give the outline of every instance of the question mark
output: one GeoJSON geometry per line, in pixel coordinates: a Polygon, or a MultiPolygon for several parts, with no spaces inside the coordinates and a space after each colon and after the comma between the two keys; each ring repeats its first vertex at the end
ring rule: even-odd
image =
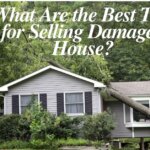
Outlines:
{"type": "Polygon", "coordinates": [[[107,52],[104,54],[109,55],[109,51],[108,53],[109,49],[110,49],[114,46],[114,42],[112,41],[108,41],[107,40],[106,45],[108,45],[107,52]]]}

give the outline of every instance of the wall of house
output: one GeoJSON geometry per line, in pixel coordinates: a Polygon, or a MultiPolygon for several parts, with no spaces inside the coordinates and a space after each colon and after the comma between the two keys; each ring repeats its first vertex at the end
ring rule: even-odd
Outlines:
{"type": "Polygon", "coordinates": [[[134,128],[134,136],[137,137],[150,137],[150,128],[134,128]]]}
{"type": "Polygon", "coordinates": [[[116,123],[116,127],[115,128],[112,132],[112,134],[111,132],[112,137],[118,138],[127,137],[150,137],[150,128],[146,127],[137,127],[131,128],[131,127],[129,128],[125,127],[125,122],[129,122],[131,121],[130,116],[130,107],[122,103],[118,101],[108,101],[110,102],[105,102],[106,107],[111,109],[113,115],[116,123]],[[125,108],[126,112],[125,117],[123,113],[125,108]],[[124,108],[123,104],[124,105],[126,106],[124,108]],[[126,117],[126,121],[125,119],[126,117]]]}
{"type": "Polygon", "coordinates": [[[14,86],[9,88],[9,93],[8,91],[5,95],[6,101],[6,114],[11,114],[12,112],[12,95],[19,95],[34,94],[47,93],[47,110],[52,113],[57,114],[57,110],[56,95],[57,93],[68,92],[81,92],[92,91],[92,98],[93,102],[92,103],[93,113],[96,113],[101,112],[101,99],[99,91],[96,89],[94,89],[94,85],[90,83],[84,81],[70,76],[64,74],[53,70],[49,70],[41,74],[20,83],[14,86]]]}
{"type": "Polygon", "coordinates": [[[112,137],[117,137],[115,138],[124,137],[132,137],[132,130],[125,127],[124,122],[123,107],[123,103],[122,103],[118,101],[108,101],[110,102],[105,102],[106,107],[109,108],[111,109],[109,110],[111,110],[114,117],[114,118],[116,125],[115,129],[113,130],[111,134],[112,134],[112,137]]]}

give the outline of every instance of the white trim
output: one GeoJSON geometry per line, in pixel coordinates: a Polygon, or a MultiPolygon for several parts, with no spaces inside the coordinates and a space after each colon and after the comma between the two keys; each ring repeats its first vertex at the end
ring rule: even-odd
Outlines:
{"type": "Polygon", "coordinates": [[[123,102],[123,110],[124,116],[123,114],[124,120],[124,125],[126,122],[126,113],[125,108],[125,104],[123,102]]]}
{"type": "MultiPolygon", "coordinates": [[[[102,110],[102,101],[100,93],[98,89],[97,88],[97,92],[99,100],[99,111],[101,114],[102,110]]],[[[92,104],[93,105],[93,101],[92,104]]],[[[94,106],[92,106],[92,107],[93,107],[94,106]]]]}
{"type": "Polygon", "coordinates": [[[135,136],[134,131],[134,127],[132,127],[132,138],[136,137],[135,136]]]}
{"type": "MultiPolygon", "coordinates": [[[[126,122],[125,125],[127,127],[150,127],[150,122],[138,122],[134,121],[133,110],[134,109],[130,107],[130,122],[126,122]]],[[[149,101],[149,107],[150,105],[150,97],[144,96],[146,97],[133,97],[131,98],[135,101],[147,101],[145,100],[149,101]]]]}
{"type": "Polygon", "coordinates": [[[130,122],[133,123],[133,108],[130,107],[130,122]]]}
{"type": "Polygon", "coordinates": [[[21,94],[19,94],[19,114],[21,114],[21,94]]]}
{"type": "Polygon", "coordinates": [[[142,101],[149,100],[150,102],[150,96],[148,97],[149,96],[145,96],[141,97],[131,97],[133,100],[138,101],[142,101]]]}
{"type": "Polygon", "coordinates": [[[40,105],[40,93],[26,93],[28,94],[24,93],[23,94],[19,94],[19,113],[21,116],[21,96],[28,96],[37,95],[38,97],[38,102],[40,105]]]}
{"type": "Polygon", "coordinates": [[[64,113],[68,115],[69,116],[80,116],[85,115],[85,92],[81,91],[75,91],[71,92],[73,91],[70,91],[62,93],[64,94],[64,113]],[[72,93],[82,93],[83,97],[83,113],[66,113],[66,94],[71,94],[72,93]]]}
{"type": "Polygon", "coordinates": [[[125,124],[125,127],[132,127],[136,128],[137,127],[142,127],[140,128],[145,127],[150,127],[150,122],[135,122],[133,123],[129,122],[125,124]]]}
{"type": "Polygon", "coordinates": [[[19,79],[9,83],[10,84],[3,85],[5,86],[0,87],[0,92],[4,92],[8,91],[8,89],[9,87],[21,82],[32,77],[41,73],[50,69],[63,73],[76,78],[86,81],[90,83],[93,83],[95,88],[102,88],[106,87],[103,83],[87,78],[76,74],[68,71],[66,70],[61,69],[57,67],[50,65],[44,68],[34,72],[30,74],[19,79]]]}

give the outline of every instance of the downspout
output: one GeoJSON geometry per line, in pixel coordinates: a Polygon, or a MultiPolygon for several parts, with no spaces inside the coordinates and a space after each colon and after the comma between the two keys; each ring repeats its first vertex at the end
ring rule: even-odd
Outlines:
{"type": "Polygon", "coordinates": [[[1,95],[0,96],[1,97],[3,97],[4,105],[4,116],[6,113],[6,103],[5,96],[1,95]]]}

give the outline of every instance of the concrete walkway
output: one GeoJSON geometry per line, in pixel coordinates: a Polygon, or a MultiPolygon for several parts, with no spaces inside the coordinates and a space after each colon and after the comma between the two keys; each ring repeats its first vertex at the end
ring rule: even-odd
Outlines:
{"type": "Polygon", "coordinates": [[[70,146],[72,147],[67,146],[69,147],[62,147],[61,150],[99,150],[95,148],[96,147],[86,146],[70,146]]]}

